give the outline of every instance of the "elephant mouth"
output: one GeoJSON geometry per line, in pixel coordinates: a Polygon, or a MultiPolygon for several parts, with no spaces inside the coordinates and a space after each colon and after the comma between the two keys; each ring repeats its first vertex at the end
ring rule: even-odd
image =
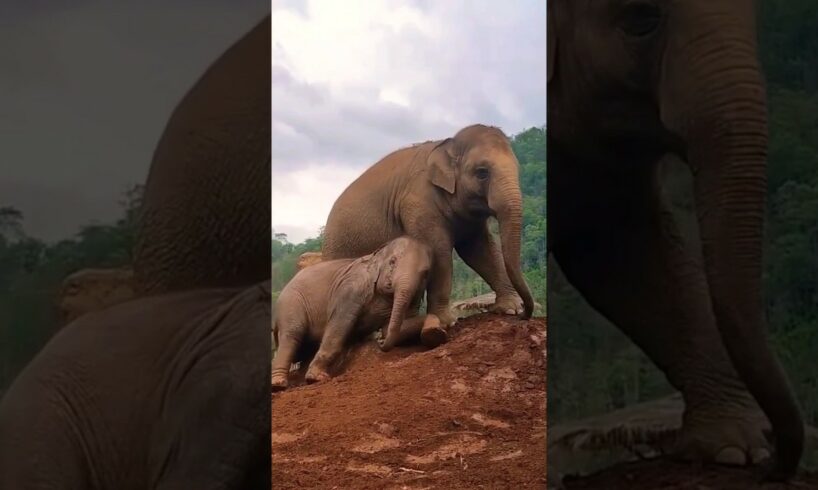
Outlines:
{"type": "Polygon", "coordinates": [[[467,217],[474,219],[485,219],[489,217],[495,216],[495,212],[491,210],[486,201],[485,198],[479,197],[473,197],[468,199],[465,206],[467,213],[467,217]]]}

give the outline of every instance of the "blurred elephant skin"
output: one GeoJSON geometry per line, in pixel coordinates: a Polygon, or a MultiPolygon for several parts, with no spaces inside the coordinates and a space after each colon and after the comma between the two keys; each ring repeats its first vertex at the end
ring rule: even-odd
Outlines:
{"type": "Polygon", "coordinates": [[[270,488],[269,346],[264,341],[270,326],[271,293],[269,282],[243,289],[205,289],[154,296],[115,305],[103,311],[87,313],[61,330],[21,373],[0,402],[0,489],[98,489],[102,490],[181,489],[221,489],[270,488]]]}
{"type": "Polygon", "coordinates": [[[172,114],[156,148],[145,187],[138,237],[134,252],[133,264],[137,294],[141,295],[186,289],[190,287],[230,287],[253,284],[269,277],[270,257],[270,238],[271,108],[271,23],[269,15],[226,51],[204,74],[185,96],[172,114]]]}

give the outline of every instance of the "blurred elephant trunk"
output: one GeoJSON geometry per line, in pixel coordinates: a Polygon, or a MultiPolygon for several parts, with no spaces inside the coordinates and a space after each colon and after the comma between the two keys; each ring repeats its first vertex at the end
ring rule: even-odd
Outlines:
{"type": "Polygon", "coordinates": [[[516,291],[522,299],[524,304],[524,318],[529,318],[533,315],[534,303],[533,298],[521,270],[521,241],[522,219],[522,198],[516,173],[494,181],[488,195],[488,204],[490,209],[494,210],[499,226],[502,251],[505,267],[510,280],[516,291]]]}
{"type": "Polygon", "coordinates": [[[776,473],[782,477],[794,474],[803,450],[803,420],[782,368],[767,344],[762,297],[762,230],[765,212],[767,136],[765,95],[754,43],[755,36],[749,33],[754,27],[751,15],[734,17],[727,28],[723,2],[710,2],[700,11],[686,13],[713,22],[698,22],[696,29],[688,29],[683,37],[669,40],[661,82],[661,114],[666,127],[686,142],[686,158],[693,172],[695,201],[701,235],[705,269],[716,319],[723,342],[736,370],[769,419],[776,437],[776,473]],[[713,51],[710,46],[721,46],[720,51],[713,51]]]}

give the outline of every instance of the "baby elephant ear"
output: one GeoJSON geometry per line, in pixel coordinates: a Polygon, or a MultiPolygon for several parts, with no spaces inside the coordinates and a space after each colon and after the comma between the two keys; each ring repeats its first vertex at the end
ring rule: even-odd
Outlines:
{"type": "Polygon", "coordinates": [[[429,176],[431,183],[451,194],[455,193],[455,163],[453,155],[453,140],[449,138],[440,143],[433,149],[428,158],[427,162],[429,166],[429,176]]]}

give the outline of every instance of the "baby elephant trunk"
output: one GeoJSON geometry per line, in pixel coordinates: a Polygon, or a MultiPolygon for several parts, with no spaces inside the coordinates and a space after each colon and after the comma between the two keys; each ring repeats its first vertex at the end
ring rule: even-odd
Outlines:
{"type": "Polygon", "coordinates": [[[390,351],[396,344],[400,336],[401,327],[404,321],[407,312],[418,289],[420,281],[417,279],[408,279],[404,278],[396,286],[389,324],[387,330],[386,337],[383,342],[379,344],[380,348],[384,351],[390,351]]]}

